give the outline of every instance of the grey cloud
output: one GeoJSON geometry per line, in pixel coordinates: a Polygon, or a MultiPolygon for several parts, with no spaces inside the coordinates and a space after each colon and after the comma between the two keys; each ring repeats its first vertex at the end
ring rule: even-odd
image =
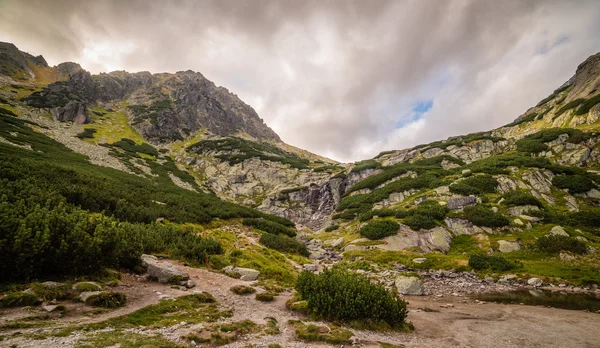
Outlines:
{"type": "MultiPolygon", "coordinates": [[[[174,71],[192,69],[223,85],[255,107],[261,116],[286,142],[343,161],[360,159],[390,148],[399,148],[507,123],[554,89],[573,72],[576,65],[598,49],[600,43],[599,4],[593,0],[566,4],[559,1],[481,1],[469,0],[447,1],[287,1],[280,0],[228,1],[18,1],[0,0],[0,40],[12,41],[20,48],[45,56],[52,63],[80,58],[89,45],[107,43],[132,45],[132,50],[122,53],[114,64],[124,70],[174,71]],[[407,114],[416,101],[434,99],[434,106],[421,122],[395,131],[396,122],[407,114]],[[568,41],[555,45],[561,37],[569,37],[568,41]]],[[[98,73],[108,65],[101,61],[82,62],[86,68],[98,73]]]]}

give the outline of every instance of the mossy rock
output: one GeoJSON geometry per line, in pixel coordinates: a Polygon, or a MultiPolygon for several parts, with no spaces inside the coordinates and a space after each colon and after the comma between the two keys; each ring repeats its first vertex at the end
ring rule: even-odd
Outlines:
{"type": "Polygon", "coordinates": [[[84,292],[100,291],[102,290],[102,286],[94,282],[78,282],[72,286],[72,289],[77,291],[84,292]]]}

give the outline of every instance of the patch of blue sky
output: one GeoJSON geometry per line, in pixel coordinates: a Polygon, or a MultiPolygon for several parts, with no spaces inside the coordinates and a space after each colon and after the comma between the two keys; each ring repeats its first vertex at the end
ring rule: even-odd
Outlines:
{"type": "Polygon", "coordinates": [[[414,104],[411,110],[411,113],[403,117],[396,122],[396,128],[402,128],[409,124],[417,121],[424,117],[424,116],[433,106],[433,100],[428,100],[420,101],[414,104]]]}

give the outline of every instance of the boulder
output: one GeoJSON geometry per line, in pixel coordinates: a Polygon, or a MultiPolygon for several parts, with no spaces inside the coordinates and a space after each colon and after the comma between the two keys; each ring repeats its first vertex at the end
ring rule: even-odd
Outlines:
{"type": "Polygon", "coordinates": [[[421,264],[427,261],[427,258],[416,258],[412,260],[414,263],[421,264]]]}
{"type": "Polygon", "coordinates": [[[142,265],[147,268],[147,272],[148,276],[156,279],[162,283],[168,283],[177,280],[177,282],[183,281],[189,279],[189,275],[183,272],[178,268],[171,263],[167,261],[160,261],[157,257],[150,255],[145,254],[141,256],[142,261],[142,265]]]}
{"type": "Polygon", "coordinates": [[[522,206],[518,206],[512,207],[508,209],[508,213],[512,216],[519,216],[524,215],[525,212],[532,211],[537,211],[540,209],[536,206],[532,205],[526,205],[522,206]]]}
{"type": "Polygon", "coordinates": [[[450,198],[448,201],[448,205],[447,205],[449,209],[454,210],[462,209],[465,207],[469,206],[473,206],[477,204],[477,198],[473,196],[469,196],[467,197],[460,197],[450,198]]]}
{"type": "Polygon", "coordinates": [[[303,267],[305,270],[315,272],[313,271],[317,271],[317,265],[313,264],[304,264],[303,267]]]}
{"type": "Polygon", "coordinates": [[[347,245],[344,249],[344,252],[357,251],[366,250],[367,248],[366,246],[362,246],[350,244],[351,245],[347,245]]]}
{"type": "Polygon", "coordinates": [[[333,240],[329,240],[324,243],[334,248],[340,247],[344,242],[345,241],[343,237],[340,237],[340,238],[333,240]]]}
{"type": "Polygon", "coordinates": [[[577,258],[573,255],[569,253],[565,252],[561,252],[559,255],[559,256],[562,261],[569,262],[577,260],[575,259],[577,258]]]}
{"type": "Polygon", "coordinates": [[[223,268],[223,270],[227,275],[231,277],[238,278],[245,281],[253,281],[257,279],[260,274],[260,272],[256,270],[247,268],[236,267],[230,266],[226,266],[228,267],[223,268]]]}
{"type": "Polygon", "coordinates": [[[543,283],[543,281],[539,278],[537,278],[533,277],[535,278],[530,278],[527,282],[527,284],[532,286],[537,287],[541,286],[543,283]]]}
{"type": "Polygon", "coordinates": [[[417,277],[409,276],[398,276],[395,281],[395,285],[399,293],[403,295],[424,295],[423,284],[421,280],[417,277]]]}
{"type": "Polygon", "coordinates": [[[103,292],[99,291],[89,291],[87,292],[83,292],[79,295],[79,299],[83,302],[86,302],[87,299],[92,296],[97,295],[103,292]]]}
{"type": "Polygon", "coordinates": [[[565,236],[567,237],[570,235],[560,226],[555,226],[550,230],[550,234],[553,235],[565,236]]]}
{"type": "Polygon", "coordinates": [[[516,275],[512,274],[508,274],[501,277],[498,281],[499,283],[503,283],[514,280],[517,278],[516,275]]]}
{"type": "Polygon", "coordinates": [[[45,305],[41,307],[43,308],[41,309],[43,309],[48,312],[52,312],[56,310],[59,306],[57,305],[45,305]]]}
{"type": "Polygon", "coordinates": [[[517,251],[521,249],[521,243],[518,241],[497,240],[498,246],[498,251],[505,253],[517,251]]]}
{"type": "Polygon", "coordinates": [[[446,218],[444,221],[451,232],[455,235],[461,235],[466,234],[471,235],[481,233],[484,231],[479,227],[474,225],[469,221],[465,219],[455,218],[446,218]]]}

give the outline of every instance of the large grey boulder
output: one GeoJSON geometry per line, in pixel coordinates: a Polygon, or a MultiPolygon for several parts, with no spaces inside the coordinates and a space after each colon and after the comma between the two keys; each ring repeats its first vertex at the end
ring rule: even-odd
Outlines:
{"type": "Polygon", "coordinates": [[[543,281],[539,278],[537,278],[533,277],[535,278],[530,278],[527,282],[527,284],[532,286],[537,287],[541,286],[543,283],[543,281]]]}
{"type": "Polygon", "coordinates": [[[189,275],[183,272],[178,268],[168,261],[160,260],[154,256],[145,254],[141,256],[142,262],[142,266],[147,267],[147,273],[149,277],[155,278],[162,283],[168,283],[174,281],[180,282],[189,279],[189,275]]]}
{"type": "Polygon", "coordinates": [[[253,281],[257,279],[260,274],[260,272],[256,270],[247,268],[236,267],[230,266],[226,266],[228,267],[223,268],[223,271],[229,276],[236,278],[238,278],[245,281],[253,281]]]}
{"type": "Polygon", "coordinates": [[[521,243],[518,241],[497,240],[498,246],[498,250],[503,253],[505,253],[517,251],[521,249],[521,243]]]}
{"type": "Polygon", "coordinates": [[[79,299],[83,302],[86,302],[87,299],[92,296],[97,295],[103,292],[99,291],[89,291],[87,292],[83,292],[79,295],[79,299]]]}
{"type": "Polygon", "coordinates": [[[473,206],[477,204],[477,198],[473,196],[469,196],[467,197],[460,197],[450,198],[448,201],[448,205],[447,205],[449,209],[454,210],[462,209],[465,207],[469,206],[473,206]]]}
{"type": "Polygon", "coordinates": [[[568,237],[570,235],[560,226],[554,226],[550,231],[549,235],[555,235],[568,237]]]}
{"type": "Polygon", "coordinates": [[[73,122],[77,124],[85,124],[91,122],[87,110],[87,106],[83,103],[77,101],[71,100],[65,106],[56,108],[51,111],[55,119],[62,122],[73,122]]]}
{"type": "Polygon", "coordinates": [[[424,295],[423,284],[421,280],[417,277],[409,276],[398,276],[395,281],[395,285],[399,293],[403,295],[418,295],[416,296],[424,295]]]}

